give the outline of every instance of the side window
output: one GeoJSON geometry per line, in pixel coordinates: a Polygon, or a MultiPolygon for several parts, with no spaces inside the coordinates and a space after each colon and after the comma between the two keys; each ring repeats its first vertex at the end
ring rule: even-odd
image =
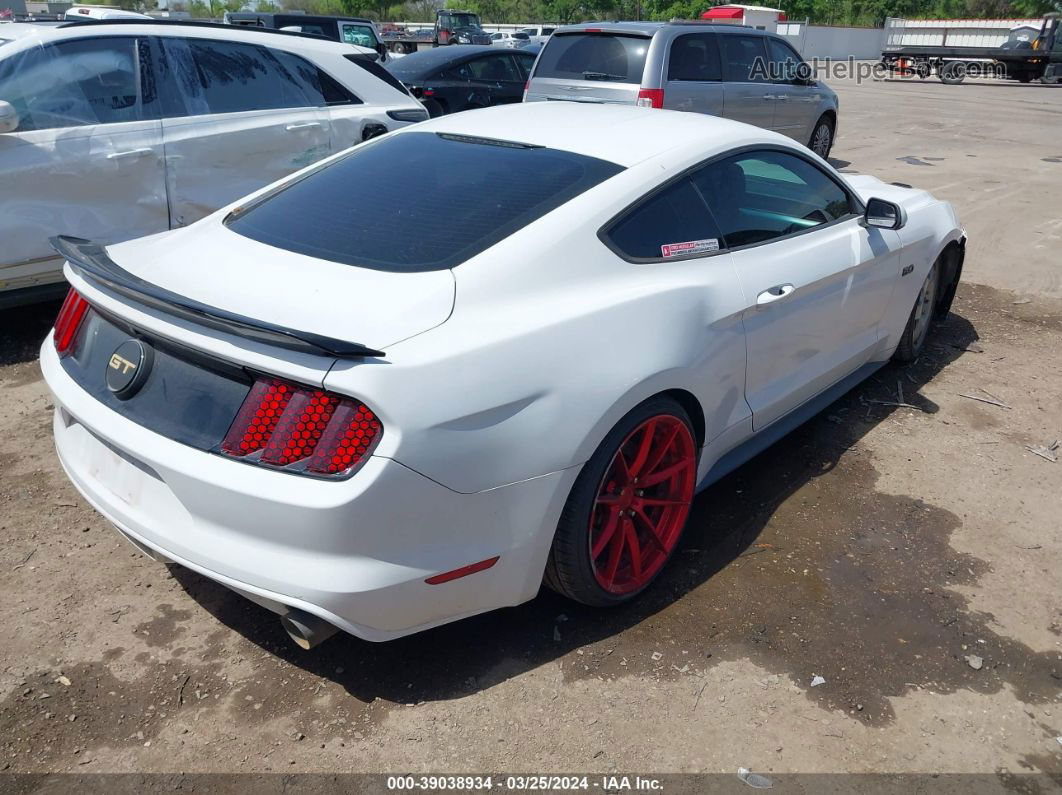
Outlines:
{"type": "Polygon", "coordinates": [[[726,80],[730,82],[759,82],[768,80],[768,73],[764,37],[756,36],[723,34],[720,36],[725,62],[726,80]]]}
{"type": "Polygon", "coordinates": [[[525,53],[516,53],[514,56],[520,75],[520,79],[525,82],[528,80],[535,58],[533,55],[525,53]]]}
{"type": "Polygon", "coordinates": [[[496,54],[473,60],[468,63],[473,79],[488,81],[516,81],[521,80],[508,54],[496,54]]]}
{"type": "Polygon", "coordinates": [[[676,38],[672,43],[669,59],[667,80],[672,81],[720,81],[722,76],[719,51],[716,36],[712,34],[688,34],[676,38]]]}
{"type": "Polygon", "coordinates": [[[796,233],[852,215],[857,208],[846,191],[817,166],[794,155],[778,151],[759,151],[740,154],[707,165],[693,175],[692,180],[707,202],[729,248],[763,242],[779,237],[796,233]]]}
{"type": "Polygon", "coordinates": [[[20,118],[18,132],[137,121],[144,117],[138,86],[138,60],[136,40],[123,37],[101,37],[56,43],[28,51],[0,63],[0,99],[12,103],[20,118]]]}
{"type": "Polygon", "coordinates": [[[279,50],[270,50],[271,55],[276,58],[283,70],[296,81],[312,105],[321,106],[352,104],[361,104],[361,100],[321,69],[299,56],[279,50]]]}
{"type": "Polygon", "coordinates": [[[347,23],[342,23],[342,41],[363,47],[372,48],[378,43],[372,29],[365,25],[358,25],[347,23]]]}
{"type": "Polygon", "coordinates": [[[669,259],[679,257],[704,255],[720,249],[723,245],[719,230],[707,210],[704,203],[689,178],[683,178],[629,211],[607,231],[606,235],[615,247],[627,257],[634,259],[669,259]]]}
{"type": "Polygon", "coordinates": [[[463,81],[471,80],[472,74],[467,63],[462,63],[441,71],[432,77],[444,80],[463,81]]]}
{"type": "Polygon", "coordinates": [[[160,64],[160,73],[174,90],[163,107],[167,116],[215,114],[272,109],[306,107],[317,103],[308,93],[304,81],[283,67],[268,49],[257,45],[196,39],[161,38],[164,55],[160,64]]]}
{"type": "Polygon", "coordinates": [[[554,32],[555,28],[549,27],[544,27],[541,31],[541,36],[550,36],[554,32]]]}
{"type": "Polygon", "coordinates": [[[778,82],[791,83],[796,82],[806,68],[802,60],[791,47],[782,42],[772,39],[767,39],[770,65],[770,78],[778,82]]]}

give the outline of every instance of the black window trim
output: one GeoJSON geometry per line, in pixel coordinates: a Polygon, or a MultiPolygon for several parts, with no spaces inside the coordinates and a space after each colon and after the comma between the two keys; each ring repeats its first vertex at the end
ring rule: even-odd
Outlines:
{"type": "MultiPolygon", "coordinates": [[[[780,144],[750,144],[720,153],[685,169],[625,207],[598,229],[597,237],[606,247],[624,261],[634,264],[672,263],[705,258],[771,244],[827,228],[863,216],[865,209],[864,204],[853,190],[802,152],[780,144]],[[766,240],[732,247],[727,245],[725,235],[720,228],[720,247],[717,251],[701,252],[679,257],[657,257],[647,258],[633,257],[625,253],[611,240],[610,232],[629,214],[639,209],[658,195],[702,168],[725,159],[745,153],[762,151],[774,151],[797,157],[824,174],[848,196],[850,212],[829,222],[766,240]]],[[[709,203],[694,185],[712,222],[718,225],[709,203]]]]}

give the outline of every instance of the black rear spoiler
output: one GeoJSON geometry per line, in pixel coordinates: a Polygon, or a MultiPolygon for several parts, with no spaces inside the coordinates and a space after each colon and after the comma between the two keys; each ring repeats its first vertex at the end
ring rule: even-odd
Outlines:
{"type": "Polygon", "coordinates": [[[128,272],[111,259],[102,245],[79,238],[63,235],[50,238],[51,244],[77,274],[139,304],[200,325],[251,340],[299,352],[343,358],[382,357],[385,353],[360,344],[288,328],[233,313],[201,303],[150,283],[128,272]]]}

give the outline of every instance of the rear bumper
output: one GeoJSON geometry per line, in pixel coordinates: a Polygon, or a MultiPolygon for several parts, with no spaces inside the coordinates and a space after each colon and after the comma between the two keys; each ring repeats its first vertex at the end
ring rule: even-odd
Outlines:
{"type": "Polygon", "coordinates": [[[91,504],[133,542],[277,610],[296,606],[364,639],[380,642],[476,613],[525,601],[537,594],[553,531],[578,468],[471,495],[456,493],[390,459],[373,456],[355,476],[345,481],[322,481],[254,467],[182,445],[128,420],[87,394],[62,368],[49,337],[41,349],[41,367],[56,402],[54,429],[57,452],[68,477],[91,504]],[[499,555],[493,568],[439,585],[427,585],[425,578],[499,555]]]}

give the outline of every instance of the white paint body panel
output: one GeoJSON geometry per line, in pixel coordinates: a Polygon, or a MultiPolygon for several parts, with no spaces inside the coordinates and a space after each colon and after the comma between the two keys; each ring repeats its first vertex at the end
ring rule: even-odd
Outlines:
{"type": "Polygon", "coordinates": [[[387,352],[383,360],[336,360],[281,351],[133,306],[67,271],[86,299],[137,326],[225,360],[358,397],[375,411],[386,429],[368,464],[347,481],[317,481],[246,465],[175,443],[104,407],[67,376],[49,339],[42,348],[42,368],[58,405],[55,427],[58,452],[72,480],[93,504],[133,540],[260,600],[306,609],[366,639],[383,640],[535,596],[561,511],[580,468],[623,415],[652,395],[679,389],[699,405],[705,422],[699,476],[754,434],[753,426],[774,428],[793,410],[868,363],[890,357],[930,264],[961,233],[950,207],[921,193],[858,178],[849,183],[854,191],[902,202],[910,218],[899,233],[842,222],[764,245],[685,260],[637,264],[619,258],[595,232],[637,199],[683,170],[737,147],[758,144],[799,148],[780,135],[712,117],[656,110],[541,103],[494,108],[428,121],[417,129],[512,138],[613,160],[628,168],[448,272],[389,274],[324,262],[266,247],[230,232],[221,222],[233,204],[189,228],[109,248],[114,260],[141,277],[192,298],[276,323],[379,346],[387,352]],[[425,577],[498,555],[495,567],[437,587],[424,584],[425,577]],[[782,280],[796,284],[794,300],[757,311],[755,293],[782,280]],[[342,314],[342,296],[371,289],[372,305],[342,314]],[[900,267],[914,263],[916,272],[901,278],[900,267]]]}

